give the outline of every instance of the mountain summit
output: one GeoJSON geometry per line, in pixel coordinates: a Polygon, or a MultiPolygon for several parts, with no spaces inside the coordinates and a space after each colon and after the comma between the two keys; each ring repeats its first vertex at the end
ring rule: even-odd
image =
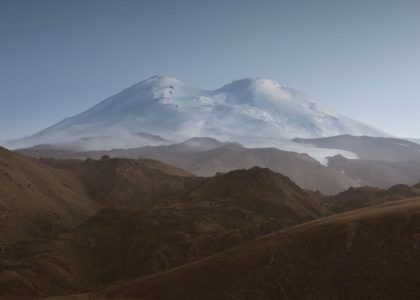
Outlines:
{"type": "Polygon", "coordinates": [[[383,132],[339,114],[315,101],[310,97],[271,80],[258,78],[250,78],[238,80],[212,91],[203,90],[191,87],[174,78],[163,76],[155,76],[138,83],[103,101],[82,113],[64,120],[32,136],[12,142],[9,146],[14,148],[31,146],[35,144],[73,142],[83,139],[86,141],[93,138],[93,148],[110,148],[106,145],[110,140],[113,147],[128,147],[161,144],[166,140],[179,141],[193,137],[204,136],[225,140],[234,140],[250,146],[263,144],[267,146],[281,140],[295,138],[316,138],[344,134],[378,136],[385,136],[383,132]]]}

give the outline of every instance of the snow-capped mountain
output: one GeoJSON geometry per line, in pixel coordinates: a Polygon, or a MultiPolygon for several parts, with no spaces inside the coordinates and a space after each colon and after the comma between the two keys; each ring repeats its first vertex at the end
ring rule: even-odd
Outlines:
{"type": "Polygon", "coordinates": [[[89,148],[99,148],[103,149],[127,146],[131,147],[149,144],[154,145],[164,143],[159,139],[148,139],[147,134],[161,137],[163,141],[181,141],[189,138],[203,136],[215,138],[221,140],[236,141],[249,146],[274,146],[283,143],[284,139],[325,137],[344,134],[378,136],[386,136],[381,131],[337,113],[309,97],[272,80],[256,78],[238,80],[212,91],[193,88],[174,78],[162,76],[155,76],[138,83],[103,101],[86,111],[62,121],[32,136],[11,142],[10,146],[14,148],[46,143],[65,143],[88,140],[93,141],[89,148]],[[96,144],[95,137],[109,142],[96,144]]]}

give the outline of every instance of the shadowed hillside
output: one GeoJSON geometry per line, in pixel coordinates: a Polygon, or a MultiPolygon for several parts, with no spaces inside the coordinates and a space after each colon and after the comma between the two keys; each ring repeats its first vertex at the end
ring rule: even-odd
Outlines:
{"type": "Polygon", "coordinates": [[[140,165],[130,169],[132,165],[141,162],[121,159],[102,159],[98,161],[53,161],[49,163],[82,174],[94,166],[97,173],[93,178],[102,178],[111,189],[101,197],[90,190],[90,195],[97,199],[110,199],[100,203],[112,204],[110,208],[103,209],[75,229],[61,234],[49,240],[18,243],[4,248],[0,265],[3,270],[0,274],[0,285],[3,295],[38,296],[63,295],[96,289],[113,281],[161,272],[186,263],[208,256],[282,228],[318,218],[329,213],[320,203],[286,177],[266,169],[257,168],[236,171],[206,179],[168,175],[160,172],[157,178],[151,169],[144,179],[136,176],[144,171],[140,165]],[[127,177],[139,181],[136,185],[117,170],[125,170],[131,175],[127,177]],[[112,181],[108,181],[106,174],[112,174],[112,181]],[[154,195],[146,200],[143,195],[154,195]],[[115,190],[120,192],[111,197],[115,190]],[[150,187],[145,190],[138,187],[150,187]],[[136,170],[133,175],[130,170],[136,170]]]}
{"type": "Polygon", "coordinates": [[[78,160],[61,160],[49,159],[44,161],[50,165],[62,169],[70,171],[76,175],[86,188],[88,195],[97,202],[105,206],[128,207],[139,207],[146,205],[155,204],[155,202],[166,202],[173,198],[177,198],[188,191],[202,180],[198,178],[193,178],[192,174],[183,170],[157,161],[144,159],[137,160],[103,157],[98,160],[88,159],[84,161],[78,160]]]}
{"type": "Polygon", "coordinates": [[[84,186],[73,173],[51,167],[43,163],[14,153],[0,147],[0,243],[32,238],[45,238],[64,229],[70,228],[75,226],[92,215],[99,207],[94,201],[89,198],[84,186]]]}
{"type": "MultiPolygon", "coordinates": [[[[0,297],[31,297],[68,296],[67,299],[116,298],[162,299],[347,299],[390,299],[412,299],[417,294],[420,262],[418,248],[420,198],[397,201],[394,200],[420,196],[419,186],[397,185],[385,190],[376,188],[352,188],[334,196],[303,190],[289,178],[265,168],[256,167],[217,174],[212,177],[197,177],[186,171],[154,160],[103,157],[97,160],[57,159],[35,160],[1,149],[1,169],[3,173],[0,200],[9,207],[3,214],[3,220],[13,220],[13,226],[4,227],[0,258],[0,297]],[[82,294],[75,298],[71,294],[82,294]]],[[[214,146],[209,140],[204,146],[214,146]]]]}
{"type": "Polygon", "coordinates": [[[328,197],[324,202],[331,211],[336,212],[343,212],[380,204],[392,201],[415,197],[420,197],[420,191],[419,186],[415,186],[411,187],[406,185],[400,184],[391,187],[385,190],[383,189],[369,187],[355,188],[351,188],[334,196],[328,197]]]}
{"type": "Polygon", "coordinates": [[[334,216],[290,228],[226,251],[206,259],[167,272],[137,280],[118,283],[99,294],[111,297],[130,297],[144,299],[333,299],[416,299],[420,293],[420,255],[418,249],[420,245],[420,217],[420,198],[404,200],[334,216]]]}

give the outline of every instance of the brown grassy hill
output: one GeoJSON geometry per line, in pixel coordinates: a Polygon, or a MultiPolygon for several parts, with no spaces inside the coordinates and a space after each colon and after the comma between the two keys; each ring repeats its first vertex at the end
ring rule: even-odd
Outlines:
{"type": "Polygon", "coordinates": [[[190,194],[199,199],[219,199],[232,202],[234,205],[249,209],[263,212],[268,216],[299,222],[320,217],[326,212],[325,208],[299,187],[291,180],[287,177],[274,172],[266,168],[254,167],[248,170],[238,170],[230,172],[226,174],[220,174],[208,179],[199,187],[193,190],[190,194]]]}
{"type": "Polygon", "coordinates": [[[94,256],[99,257],[103,248],[112,249],[115,241],[119,240],[114,251],[101,259],[100,265],[119,254],[124,253],[124,263],[114,262],[111,270],[103,270],[100,274],[106,274],[106,281],[158,272],[201,258],[281,228],[317,218],[328,213],[326,209],[286,177],[268,170],[256,167],[249,170],[235,171],[204,180],[181,198],[168,204],[155,206],[153,209],[137,211],[129,210],[105,210],[81,226],[82,232],[92,232],[108,244],[99,247],[99,252],[94,256]],[[103,230],[107,226],[112,226],[112,230],[103,230]],[[123,251],[127,248],[131,249],[129,253],[123,251]],[[115,236],[110,236],[113,229],[115,236]],[[121,225],[120,230],[116,229],[121,225]]]}
{"type": "Polygon", "coordinates": [[[5,249],[3,259],[0,263],[0,288],[4,295],[26,296],[31,295],[60,295],[91,290],[112,281],[141,276],[163,271],[199,259],[288,226],[317,218],[329,212],[286,177],[275,173],[267,169],[254,168],[249,170],[235,171],[199,181],[189,192],[176,200],[157,202],[139,209],[108,208],[100,211],[77,228],[47,241],[13,245],[5,249]]]}
{"type": "Polygon", "coordinates": [[[380,204],[387,202],[420,196],[420,186],[415,186],[411,187],[403,184],[399,184],[386,189],[382,189],[369,187],[351,188],[334,196],[324,198],[324,202],[331,211],[336,212],[343,212],[357,209],[380,204]]]}
{"type": "Polygon", "coordinates": [[[183,170],[157,161],[142,159],[138,160],[103,157],[102,159],[96,160],[89,159],[84,161],[78,160],[47,160],[50,165],[66,170],[70,171],[77,175],[86,188],[89,196],[96,201],[104,206],[135,207],[139,207],[143,205],[152,204],[157,201],[166,201],[184,193],[190,189],[199,179],[192,178],[192,174],[183,170]]]}
{"type": "Polygon", "coordinates": [[[84,187],[76,177],[70,172],[53,168],[43,163],[17,154],[0,147],[0,243],[17,241],[17,240],[47,237],[64,229],[73,227],[89,217],[97,210],[98,206],[88,196],[84,187]]]}
{"type": "Polygon", "coordinates": [[[418,299],[420,295],[420,198],[411,198],[333,216],[296,226],[228,250],[208,258],[155,275],[139,279],[117,283],[100,293],[100,296],[121,298],[154,299],[172,300],[177,299],[262,299],[266,300],[275,299],[418,299]]]}
{"type": "MultiPolygon", "coordinates": [[[[419,294],[420,262],[420,198],[395,202],[394,200],[420,195],[418,186],[397,185],[386,190],[371,188],[355,188],[331,197],[303,190],[288,178],[267,169],[256,167],[246,170],[238,170],[208,178],[195,177],[189,172],[152,160],[115,159],[107,157],[97,160],[34,160],[0,149],[0,200],[11,207],[5,216],[17,216],[14,227],[8,225],[7,238],[23,231],[22,238],[27,239],[36,228],[44,238],[5,244],[0,249],[0,296],[42,297],[85,293],[85,297],[128,297],[144,299],[417,299],[419,294]],[[370,207],[312,221],[330,214],[330,210],[339,212],[366,206],[370,207]],[[44,220],[53,230],[40,230],[43,224],[44,220]],[[280,229],[284,231],[249,242],[280,229]],[[79,215],[80,211],[94,216],[79,215]]],[[[214,147],[214,141],[199,142],[197,146],[214,147]]]]}
{"type": "Polygon", "coordinates": [[[193,179],[191,173],[178,168],[157,161],[144,159],[140,160],[116,159],[103,158],[97,161],[93,160],[62,160],[46,159],[42,161],[28,158],[0,147],[0,243],[17,241],[25,239],[44,238],[77,225],[91,216],[102,206],[138,206],[156,201],[164,201],[177,195],[181,195],[190,189],[200,179],[193,179]]]}

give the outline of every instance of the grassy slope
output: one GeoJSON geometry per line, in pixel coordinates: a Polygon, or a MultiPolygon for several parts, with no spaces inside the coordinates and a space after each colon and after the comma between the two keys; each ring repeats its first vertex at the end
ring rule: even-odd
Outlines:
{"type": "Polygon", "coordinates": [[[420,292],[420,198],[413,198],[389,203],[333,216],[296,226],[231,249],[206,259],[150,277],[116,284],[101,295],[116,297],[129,297],[145,299],[318,299],[418,299],[420,292]]]}

